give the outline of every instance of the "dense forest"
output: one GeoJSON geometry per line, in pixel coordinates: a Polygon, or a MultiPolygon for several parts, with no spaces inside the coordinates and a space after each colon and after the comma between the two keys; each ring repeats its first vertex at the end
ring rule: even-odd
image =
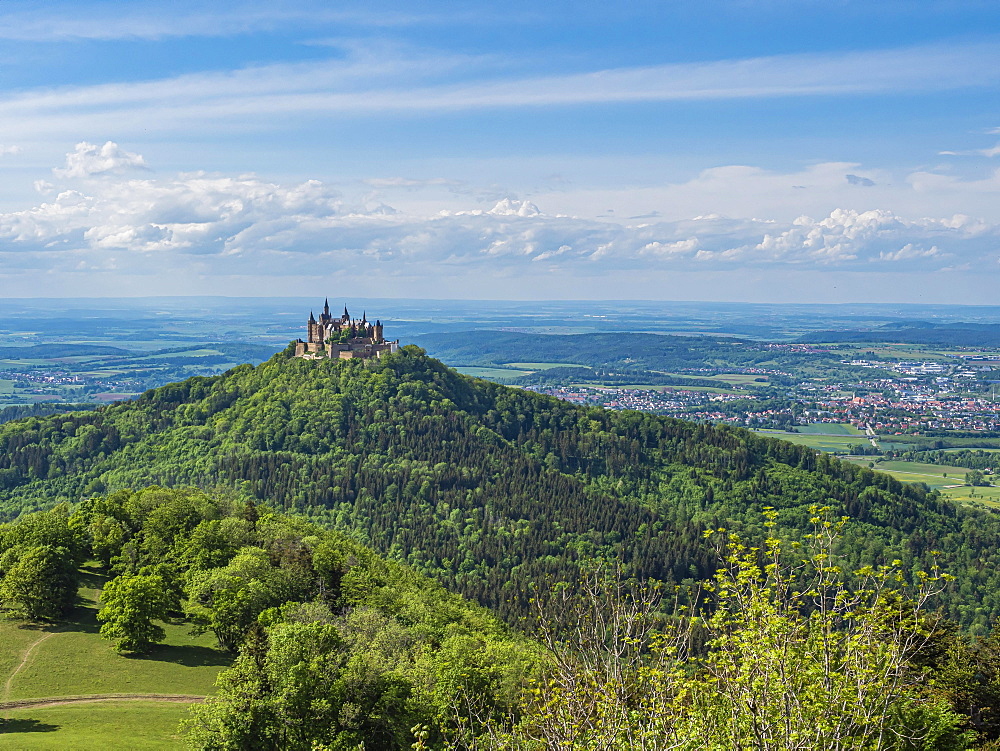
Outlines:
{"type": "Polygon", "coordinates": [[[907,573],[931,567],[938,549],[943,567],[958,578],[939,599],[949,615],[976,633],[986,633],[1000,610],[1000,526],[994,516],[957,507],[926,490],[804,448],[734,428],[693,424],[661,416],[578,407],[544,396],[462,376],[412,347],[377,362],[306,361],[281,353],[260,366],[241,366],[215,378],[194,378],[147,392],[138,399],[93,411],[19,420],[0,426],[0,502],[7,517],[64,501],[150,484],[232,487],[279,508],[301,512],[429,575],[516,623],[528,611],[532,584],[546,577],[573,580],[584,562],[618,560],[636,577],[679,583],[711,576],[715,557],[702,538],[703,530],[723,526],[757,535],[763,507],[777,508],[782,531],[800,537],[814,503],[851,517],[840,546],[851,567],[898,559],[907,573]]]}

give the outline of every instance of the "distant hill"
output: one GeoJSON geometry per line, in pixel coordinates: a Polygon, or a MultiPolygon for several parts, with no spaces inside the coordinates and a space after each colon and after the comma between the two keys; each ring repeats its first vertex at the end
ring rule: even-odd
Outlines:
{"type": "Polygon", "coordinates": [[[7,515],[118,488],[157,484],[237,487],[280,508],[303,512],[433,576],[515,621],[526,612],[533,585],[548,576],[570,580],[593,558],[620,558],[634,575],[672,581],[708,576],[715,570],[714,553],[703,545],[702,531],[719,525],[760,534],[762,508],[776,507],[782,527],[793,535],[808,527],[809,506],[820,503],[851,517],[843,543],[852,565],[900,558],[907,570],[931,567],[935,548],[943,551],[942,562],[960,581],[945,603],[953,617],[982,631],[1000,611],[1000,524],[994,515],[962,510],[927,491],[813,451],[734,428],[700,425],[643,413],[577,407],[548,397],[462,376],[411,346],[378,362],[304,361],[282,353],[259,366],[242,365],[218,377],[189,379],[147,392],[135,400],[92,411],[18,420],[0,426],[0,506],[7,515]]]}
{"type": "Polygon", "coordinates": [[[98,355],[120,355],[125,356],[134,354],[132,351],[117,347],[102,345],[90,345],[63,343],[0,347],[0,359],[26,359],[98,355]]]}
{"type": "Polygon", "coordinates": [[[921,321],[904,321],[887,324],[873,329],[859,330],[824,331],[807,334],[798,340],[803,343],[880,342],[910,343],[943,346],[984,347],[1000,346],[1000,325],[965,323],[938,324],[921,321]]]}
{"type": "Polygon", "coordinates": [[[800,376],[832,381],[870,373],[841,364],[842,357],[822,351],[798,351],[789,344],[779,344],[720,336],[687,336],[629,332],[572,334],[539,334],[492,330],[478,330],[443,334],[428,334],[414,337],[412,341],[433,356],[455,366],[492,366],[515,362],[561,363],[604,370],[637,372],[645,374],[630,382],[683,386],[695,383],[666,383],[655,379],[654,373],[696,376],[713,372],[739,372],[751,368],[794,373],[800,376]]]}

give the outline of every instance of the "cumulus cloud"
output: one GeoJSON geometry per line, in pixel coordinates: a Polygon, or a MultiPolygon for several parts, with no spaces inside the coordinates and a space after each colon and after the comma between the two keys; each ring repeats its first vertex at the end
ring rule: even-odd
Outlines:
{"type": "Polygon", "coordinates": [[[21,150],[19,146],[13,145],[8,145],[0,144],[0,157],[8,155],[14,155],[19,154],[21,150]]]}
{"type": "Polygon", "coordinates": [[[399,211],[384,204],[352,203],[326,184],[313,180],[291,185],[272,183],[255,175],[181,174],[170,177],[128,177],[116,171],[145,165],[145,160],[111,143],[99,149],[89,144],[78,147],[59,174],[68,183],[40,185],[40,203],[23,210],[0,214],[0,270],[59,268],[112,273],[156,274],[195,264],[204,275],[272,276],[343,272],[430,277],[463,268],[480,273],[532,273],[540,269],[572,276],[598,276],[605,273],[743,269],[938,270],[999,261],[1000,226],[962,215],[940,218],[907,218],[887,210],[836,209],[821,217],[800,216],[791,221],[737,218],[708,214],[681,221],[596,220],[545,212],[530,201],[504,197],[491,208],[419,213],[399,211]],[[102,175],[102,179],[76,181],[69,178],[102,175]]]}
{"type": "Polygon", "coordinates": [[[80,178],[109,173],[119,174],[131,169],[146,169],[145,159],[138,154],[125,151],[112,141],[107,141],[102,147],[86,142],[81,142],[76,145],[75,150],[66,156],[66,164],[64,168],[57,168],[52,171],[58,176],[66,178],[80,178]]]}

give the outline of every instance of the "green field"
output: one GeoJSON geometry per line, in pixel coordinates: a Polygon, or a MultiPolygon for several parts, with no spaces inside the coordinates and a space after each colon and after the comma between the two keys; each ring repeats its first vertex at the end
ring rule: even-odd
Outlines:
{"type": "Polygon", "coordinates": [[[918,447],[912,442],[900,442],[901,436],[878,436],[879,445],[883,451],[903,451],[916,450],[918,447]]]}
{"type": "MultiPolygon", "coordinates": [[[[964,484],[966,475],[970,470],[962,467],[902,461],[875,461],[875,470],[891,475],[902,482],[920,482],[940,491],[942,495],[956,502],[995,510],[1000,508],[1000,487],[991,486],[981,487],[972,487],[964,484]]],[[[847,460],[866,466],[873,460],[869,457],[852,457],[847,460]]]]}
{"type": "Polygon", "coordinates": [[[454,366],[454,369],[463,374],[479,378],[493,379],[496,378],[512,378],[527,375],[532,371],[500,368],[483,367],[475,366],[454,366]]]}
{"type": "Polygon", "coordinates": [[[560,367],[587,367],[587,366],[575,363],[564,363],[542,362],[529,363],[527,362],[512,362],[503,364],[508,367],[531,371],[544,370],[560,367]]]}
{"type": "MultiPolygon", "coordinates": [[[[0,704],[19,700],[116,694],[205,696],[214,693],[217,674],[231,662],[231,657],[215,648],[212,635],[191,636],[188,624],[164,624],[167,640],[144,656],[124,656],[114,653],[110,643],[100,637],[96,617],[98,595],[106,578],[92,568],[86,568],[78,606],[67,620],[53,625],[30,624],[16,621],[0,621],[0,704]]],[[[0,741],[0,749],[45,749],[176,748],[179,744],[174,736],[178,720],[186,713],[186,705],[179,702],[124,699],[33,707],[0,708],[0,717],[14,721],[4,725],[0,741]]]]}
{"type": "Polygon", "coordinates": [[[755,386],[762,387],[768,385],[769,378],[766,375],[737,373],[727,374],[705,375],[701,374],[681,373],[662,371],[656,371],[668,376],[680,378],[695,378],[713,380],[736,386],[755,386]],[[756,379],[764,379],[762,382],[756,379]]]}
{"type": "Polygon", "coordinates": [[[1000,507],[1000,487],[979,487],[961,486],[953,488],[942,489],[941,492],[947,497],[957,502],[969,505],[985,507],[995,511],[1000,507]]]}
{"type": "Polygon", "coordinates": [[[851,424],[845,423],[815,423],[817,424],[797,425],[796,428],[800,433],[807,434],[839,435],[848,436],[859,436],[864,437],[865,433],[851,424]]]}
{"type": "Polygon", "coordinates": [[[738,374],[720,374],[707,377],[712,380],[717,380],[734,385],[765,386],[769,380],[767,376],[756,374],[738,374]]]}
{"type": "Polygon", "coordinates": [[[966,468],[916,462],[894,461],[883,461],[875,463],[875,469],[891,475],[904,482],[921,482],[935,488],[942,488],[949,485],[964,484],[966,473],[970,471],[966,468]]]}
{"type": "Polygon", "coordinates": [[[183,741],[178,732],[179,722],[188,716],[188,704],[180,703],[144,701],[108,701],[104,702],[59,705],[4,711],[4,723],[0,732],[0,749],[68,751],[96,751],[106,749],[174,749],[183,747],[183,741]]]}
{"type": "Polygon", "coordinates": [[[832,453],[849,453],[853,447],[869,443],[863,435],[819,435],[807,433],[790,433],[778,430],[757,430],[756,432],[819,450],[832,453]]]}
{"type": "Polygon", "coordinates": [[[153,355],[147,355],[142,358],[145,360],[151,360],[172,358],[185,357],[199,357],[219,355],[224,354],[217,350],[205,348],[198,348],[187,351],[153,355]]]}
{"type": "MultiPolygon", "coordinates": [[[[842,350],[846,359],[858,359],[871,358],[874,353],[874,359],[927,360],[945,360],[954,361],[948,355],[955,351],[924,344],[904,343],[868,343],[846,343],[848,346],[842,350]]],[[[829,346],[840,347],[845,343],[838,343],[829,346]]]]}

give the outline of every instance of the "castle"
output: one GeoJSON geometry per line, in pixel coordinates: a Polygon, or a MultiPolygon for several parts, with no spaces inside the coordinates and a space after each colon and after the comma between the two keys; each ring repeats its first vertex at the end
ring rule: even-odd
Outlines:
{"type": "Polygon", "coordinates": [[[383,327],[379,319],[373,324],[368,322],[365,313],[360,320],[351,318],[345,305],[342,317],[334,318],[330,313],[329,302],[327,298],[323,310],[318,322],[311,311],[307,324],[307,341],[297,340],[295,344],[295,356],[310,359],[328,358],[337,359],[348,359],[381,357],[383,353],[396,351],[399,347],[399,341],[388,342],[383,337],[383,327]]]}

